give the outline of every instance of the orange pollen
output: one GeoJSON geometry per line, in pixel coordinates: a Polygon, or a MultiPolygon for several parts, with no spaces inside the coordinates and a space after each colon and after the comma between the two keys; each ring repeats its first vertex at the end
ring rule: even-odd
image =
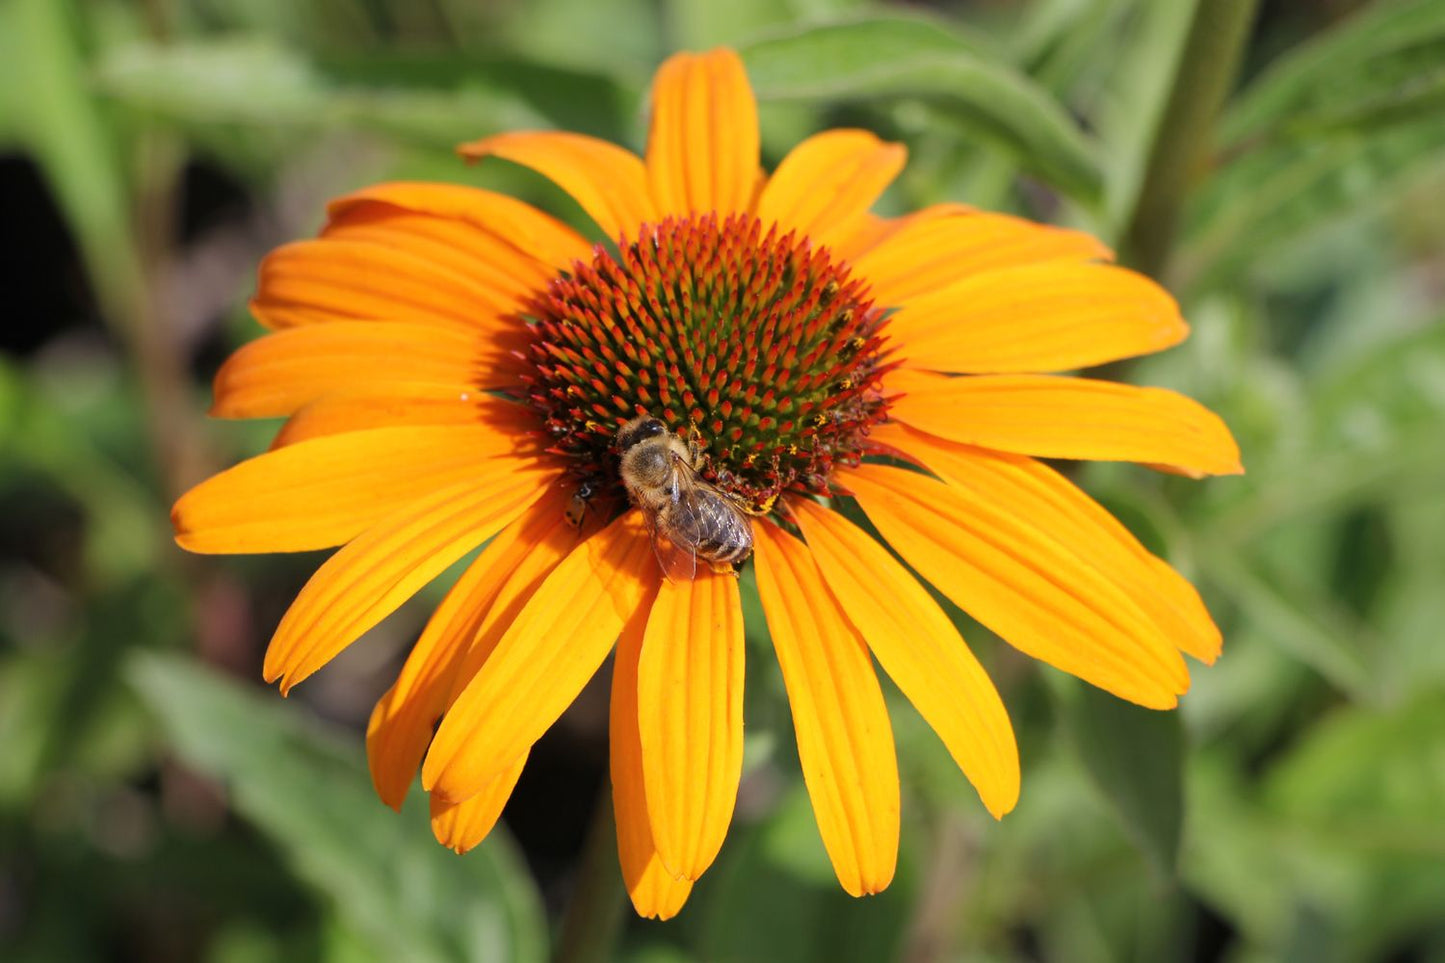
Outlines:
{"type": "Polygon", "coordinates": [[[524,312],[533,334],[524,399],[542,416],[554,451],[593,492],[617,483],[614,435],[621,425],[640,413],[656,416],[700,451],[699,467],[705,479],[762,513],[785,491],[831,494],[829,478],[835,465],[859,462],[868,428],[887,414],[879,383],[884,371],[884,312],[874,307],[865,285],[825,249],[743,214],[722,219],[710,214],[643,225],[635,242],[622,238],[617,256],[598,244],[590,264],[579,263],[549,283],[524,312]]]}

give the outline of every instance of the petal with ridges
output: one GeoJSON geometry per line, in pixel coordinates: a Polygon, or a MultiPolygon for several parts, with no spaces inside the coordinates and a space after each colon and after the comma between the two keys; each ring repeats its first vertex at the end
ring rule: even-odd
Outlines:
{"type": "Polygon", "coordinates": [[[653,590],[621,632],[614,661],[609,721],[610,769],[620,864],[627,889],[636,911],[644,917],[666,920],[676,915],[690,894],[693,881],[674,878],[657,855],[647,808],[638,717],[638,661],[654,594],[653,590]]]}
{"type": "Polygon", "coordinates": [[[923,587],[879,543],[843,517],[807,498],[788,502],[831,593],[868,644],[878,662],[936,732],[995,818],[1010,811],[1017,801],[1020,778],[1018,755],[1013,730],[996,689],[949,619],[923,587]]]}
{"type": "Polygon", "coordinates": [[[256,295],[250,304],[254,315],[266,327],[283,328],[343,320],[407,321],[415,324],[472,330],[499,315],[513,311],[533,287],[517,280],[516,265],[490,264],[485,272],[465,273],[422,254],[395,245],[337,237],[293,242],[275,249],[261,261],[256,295]]]}
{"type": "Polygon", "coordinates": [[[929,206],[902,217],[890,218],[868,215],[860,219],[846,237],[840,237],[834,246],[835,254],[852,263],[906,228],[916,230],[921,223],[941,218],[962,216],[976,213],[977,209],[957,202],[947,202],[929,206]]]}
{"type": "Polygon", "coordinates": [[[536,464],[533,457],[506,457],[520,452],[518,437],[480,425],[377,428],[312,440],[251,458],[202,482],[179,499],[171,512],[178,545],[190,551],[204,553],[249,553],[305,551],[340,546],[402,507],[434,491],[470,479],[504,476],[536,464]]]}
{"type": "Polygon", "coordinates": [[[653,81],[652,112],[646,156],[647,177],[657,209],[663,216],[713,212],[723,215],[751,209],[758,184],[759,136],[756,103],[741,61],[733,51],[721,48],[702,54],[679,53],[669,58],[658,70],[653,81]]]}
{"type": "Polygon", "coordinates": [[[423,787],[451,800],[467,799],[530,746],[546,731],[605,660],[624,624],[642,602],[651,583],[659,578],[648,537],[635,512],[629,512],[576,547],[549,575],[512,622],[483,665],[445,715],[423,765],[423,787]]]}
{"type": "Polygon", "coordinates": [[[648,812],[658,856],[669,870],[683,878],[696,880],[715,859],[730,824],[741,776],[743,737],[744,640],[737,577],[700,570],[694,580],[664,581],[651,608],[638,665],[638,720],[648,812]]]}
{"type": "Polygon", "coordinates": [[[475,333],[441,330],[421,331],[414,325],[384,322],[340,322],[279,331],[247,343],[230,356],[215,376],[213,417],[242,418],[284,416],[325,395],[364,387],[370,393],[384,393],[391,383],[421,384],[463,392],[481,390],[500,380],[511,381],[514,377],[497,370],[499,358],[475,333]]]}
{"type": "Polygon", "coordinates": [[[321,437],[354,431],[393,426],[484,425],[521,438],[538,427],[534,409],[464,385],[442,385],[413,382],[391,382],[327,394],[305,405],[287,420],[271,444],[274,449],[321,437]]]}
{"type": "Polygon", "coordinates": [[[469,260],[498,264],[495,254],[497,242],[513,248],[524,255],[523,274],[544,279],[577,260],[591,257],[591,244],[571,228],[526,203],[506,195],[471,187],[429,182],[392,182],[374,185],[336,199],[328,204],[328,233],[367,224],[391,226],[406,237],[436,242],[427,249],[440,255],[449,250],[469,260]]]}
{"type": "Polygon", "coordinates": [[[1170,566],[1147,550],[1118,520],[1064,476],[1034,459],[953,443],[894,423],[874,426],[869,440],[891,446],[917,460],[963,494],[972,503],[998,506],[1023,523],[1054,538],[1105,577],[1117,583],[1157,624],[1164,637],[1187,654],[1211,663],[1220,653],[1221,637],[1194,587],[1170,566]]]}
{"type": "Polygon", "coordinates": [[[657,216],[648,187],[645,167],[638,157],[625,149],[596,138],[566,132],[510,132],[461,145],[457,150],[471,161],[493,155],[529,168],[549,179],[575,199],[611,240],[624,235],[635,238],[640,224],[656,222],[657,216]]]}
{"type": "Polygon", "coordinates": [[[452,803],[435,796],[430,797],[431,825],[436,841],[459,854],[464,854],[482,842],[496,824],[524,768],[527,756],[525,752],[518,761],[503,771],[475,795],[459,803],[452,803]]]}
{"type": "Polygon", "coordinates": [[[986,272],[906,302],[889,320],[887,329],[905,366],[946,372],[983,373],[1064,371],[1160,351],[1184,340],[1189,331],[1172,296],[1143,275],[1108,264],[1039,264],[986,272]]]}
{"type": "Polygon", "coordinates": [[[881,892],[891,881],[895,872],[900,826],[900,788],[892,730],[883,697],[865,641],[827,587],[815,561],[801,542],[772,524],[757,524],[755,562],[758,590],[783,675],[796,735],[801,766],[823,841],[842,887],[854,897],[881,892]]]}
{"type": "Polygon", "coordinates": [[[945,378],[900,369],[887,376],[886,389],[905,393],[890,407],[891,418],[947,440],[1013,453],[1053,458],[1130,461],[1165,464],[1195,476],[1242,473],[1238,447],[1222,420],[1202,405],[1176,392],[1097,380],[1046,375],[991,375],[945,378]]]}
{"type": "Polygon", "coordinates": [[[883,538],[923,577],[970,614],[1021,651],[1129,700],[1153,708],[1171,708],[1189,685],[1188,671],[1178,651],[1162,637],[1155,622],[1116,585],[1046,532],[1015,515],[1008,506],[976,502],[963,493],[925,475],[886,466],[866,465],[839,473],[883,538]]]}
{"type": "MultiPolygon", "coordinates": [[[[509,567],[502,582],[464,652],[446,699],[447,707],[454,703],[484,664],[522,610],[556,567],[577,548],[584,536],[593,526],[585,523],[580,531],[564,520],[561,525],[552,525],[542,538],[529,539],[530,546],[517,546],[498,564],[509,567]]],[[[548,497],[562,497],[564,506],[569,491],[559,488],[548,497]]]]}
{"type": "Polygon", "coordinates": [[[266,652],[262,673],[268,682],[280,681],[283,693],[334,658],[343,649],[401,605],[435,576],[513,521],[543,495],[556,470],[536,463],[488,473],[430,494],[382,520],[343,547],[316,572],[286,612],[266,652]]]}
{"type": "Polygon", "coordinates": [[[896,308],[917,297],[981,272],[1014,266],[1055,261],[1108,260],[1111,252],[1097,239],[1081,232],[1042,225],[1008,215],[956,209],[933,216],[908,218],[854,261],[855,273],[871,282],[876,303],[896,308]]]}
{"type": "Polygon", "coordinates": [[[568,541],[563,536],[565,498],[561,488],[552,488],[517,521],[505,528],[487,545],[443,598],[408,656],[395,682],[376,704],[369,721],[366,740],[369,766],[376,792],[387,805],[399,809],[422,762],[435,725],[452,699],[457,675],[470,648],[513,573],[535,555],[545,555],[551,544],[568,541]]]}
{"type": "Polygon", "coordinates": [[[777,222],[783,231],[794,230],[817,245],[832,245],[836,239],[854,236],[863,225],[869,209],[902,169],[907,156],[903,145],[884,142],[868,131],[837,129],[814,135],[793,148],[767,182],[758,201],[758,216],[765,226],[777,222]]]}

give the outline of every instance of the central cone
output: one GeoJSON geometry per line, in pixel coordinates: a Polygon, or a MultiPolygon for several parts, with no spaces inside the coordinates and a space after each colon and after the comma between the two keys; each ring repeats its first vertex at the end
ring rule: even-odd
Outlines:
{"type": "Polygon", "coordinates": [[[866,429],[886,414],[881,392],[884,313],[874,307],[865,286],[825,249],[761,223],[751,215],[704,215],[644,225],[635,241],[622,240],[617,256],[599,244],[592,260],[553,280],[526,310],[533,335],[525,400],[539,412],[553,441],[551,451],[567,459],[571,472],[595,492],[617,483],[614,437],[620,425],[637,415],[650,413],[701,450],[701,475],[757,513],[767,512],[784,491],[831,494],[828,479],[835,464],[855,464],[863,452],[866,429]]]}

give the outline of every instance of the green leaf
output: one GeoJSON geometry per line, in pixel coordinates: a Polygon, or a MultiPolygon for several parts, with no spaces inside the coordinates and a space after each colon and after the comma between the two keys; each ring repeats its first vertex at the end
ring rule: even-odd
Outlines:
{"type": "Polygon", "coordinates": [[[150,322],[145,304],[144,273],[134,241],[130,191],[120,159],[124,154],[101,108],[85,85],[81,38],[73,3],[65,0],[14,0],[0,12],[0,91],[0,114],[5,114],[4,135],[15,138],[38,163],[80,246],[91,282],[95,287],[109,320],[125,329],[150,322]]]}
{"type": "Polygon", "coordinates": [[[259,127],[349,128],[375,131],[415,143],[449,149],[462,140],[505,129],[556,125],[591,133],[610,133],[625,110],[623,88],[599,74],[551,68],[515,58],[368,54],[366,58],[336,57],[319,62],[267,39],[249,38],[164,45],[134,44],[115,51],[103,59],[95,72],[102,91],[136,109],[187,125],[241,124],[259,127]]]}
{"type": "Polygon", "coordinates": [[[1281,57],[1261,78],[1249,86],[1226,115],[1221,124],[1221,143],[1230,147],[1250,139],[1283,137],[1314,126],[1359,122],[1365,118],[1400,120],[1435,112],[1445,83],[1445,5],[1433,0],[1396,0],[1369,5],[1359,14],[1281,57]]]}
{"type": "Polygon", "coordinates": [[[1189,209],[1185,245],[1180,254],[1179,277],[1191,285],[1221,284],[1259,264],[1274,261],[1280,246],[1340,217],[1379,207],[1415,182],[1416,175],[1439,167],[1445,144],[1445,5],[1433,0],[1375,3],[1360,15],[1306,43],[1282,59],[1238,98],[1221,122],[1222,157],[1230,158],[1197,196],[1189,209]]]}
{"type": "Polygon", "coordinates": [[[1333,600],[1324,597],[1323,588],[1273,570],[1237,549],[1230,552],[1212,551],[1205,555],[1204,570],[1225,590],[1253,624],[1265,629],[1269,638],[1358,701],[1371,702],[1379,699],[1378,681],[1369,670],[1361,651],[1367,649],[1372,636],[1367,627],[1333,600]]]}
{"type": "Polygon", "coordinates": [[[1117,815],[1125,832],[1158,874],[1169,879],[1175,871],[1183,823],[1183,773],[1185,742],[1179,713],[1146,709],[1124,701],[1087,684],[1062,679],[1061,717],[1083,764],[1117,815]]]}
{"type": "Polygon", "coordinates": [[[1216,286],[1275,261],[1279,247],[1335,220],[1367,210],[1376,210],[1412,186],[1418,176],[1440,168],[1445,144],[1445,112],[1440,112],[1383,132],[1348,129],[1248,152],[1221,170],[1195,198],[1186,217],[1185,239],[1178,258],[1181,284],[1196,288],[1216,286]]]}
{"type": "Polygon", "coordinates": [[[1102,195],[1102,172],[1096,149],[1060,104],[1019,71],[988,56],[985,46],[932,19],[890,16],[798,28],[744,45],[740,50],[758,97],[764,101],[852,101],[915,98],[926,102],[1017,156],[1021,163],[1063,191],[1084,202],[1093,203],[1102,195]]]}
{"type": "Polygon", "coordinates": [[[1445,828],[1438,816],[1445,811],[1445,784],[1440,733],[1445,732],[1445,696],[1435,692],[1387,713],[1358,707],[1342,709],[1313,729],[1305,740],[1272,775],[1266,789],[1267,800],[1281,815],[1327,828],[1338,844],[1411,854],[1445,854],[1445,828]]]}
{"type": "Polygon", "coordinates": [[[274,697],[261,697],[181,658],[152,655],[137,656],[130,667],[133,683],[159,718],[177,753],[190,765],[225,784],[237,809],[279,843],[301,877],[333,899],[339,917],[378,948],[378,958],[416,961],[545,960],[546,940],[543,912],[526,871],[498,830],[470,854],[460,858],[432,840],[424,800],[414,797],[399,817],[376,800],[357,748],[301,718],[274,697]]]}
{"type": "Polygon", "coordinates": [[[692,899],[703,906],[696,948],[698,958],[719,963],[750,963],[761,960],[787,960],[796,963],[871,963],[897,958],[916,895],[914,880],[902,853],[897,878],[884,893],[859,900],[847,895],[839,885],[821,843],[809,800],[799,781],[776,804],[765,821],[755,826],[734,828],[718,862],[692,899]]]}

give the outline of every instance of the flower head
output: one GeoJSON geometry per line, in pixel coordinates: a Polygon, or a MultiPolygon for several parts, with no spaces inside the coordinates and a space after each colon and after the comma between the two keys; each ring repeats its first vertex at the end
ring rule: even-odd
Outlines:
{"type": "Polygon", "coordinates": [[[506,134],[463,146],[468,158],[499,157],[537,170],[574,196],[609,241],[596,245],[534,208],[489,191],[419,182],[381,184],[333,202],[320,238],[284,246],[265,259],[253,311],[272,332],[239,350],[217,375],[215,413],[223,417],[288,416],[271,450],[206,481],[181,499],[174,512],[179,544],[200,553],[297,551],[339,546],[287,611],[266,655],[265,676],[286,689],[307,677],[459,558],[486,543],[444,599],[371,719],[367,747],[378,794],[399,807],[420,766],[439,840],[464,851],[493,826],[534,744],[615,648],[610,733],[620,858],[633,902],[644,915],[672,916],[723,843],[741,772],[744,651],[739,579],[700,565],[694,578],[664,578],[653,549],[656,513],[634,509],[619,479],[618,427],[646,414],[678,440],[677,470],[751,519],[757,588],[789,694],[803,772],[826,848],[849,893],[879,892],[893,877],[899,830],[899,773],[874,659],[933,727],[994,816],[1013,808],[1020,784],[1015,738],[998,694],[954,626],[912,572],[835,507],[853,498],[889,545],[921,576],[1021,651],[1139,704],[1167,709],[1189,685],[1182,653],[1211,662],[1221,639],[1192,587],[1042,458],[1130,460],[1193,476],[1240,471],[1236,446],[1218,418],[1179,394],[1055,374],[1170,347],[1188,333],[1172,298],[1144,277],[1108,264],[1109,252],[1090,236],[948,204],[889,221],[868,210],[905,162],[903,149],[857,129],[824,132],[798,145],[769,177],[760,170],[755,104],[738,57],[723,50],[671,58],[657,74],[646,159],[593,138],[555,132],[506,134]]]}

